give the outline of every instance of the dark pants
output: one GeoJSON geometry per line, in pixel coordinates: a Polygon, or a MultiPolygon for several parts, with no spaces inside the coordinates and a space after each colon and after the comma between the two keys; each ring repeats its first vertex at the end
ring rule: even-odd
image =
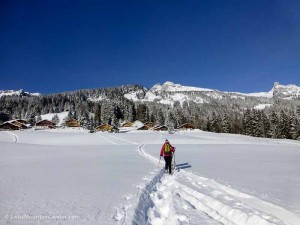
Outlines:
{"type": "Polygon", "coordinates": [[[172,156],[166,156],[165,158],[164,156],[165,162],[165,170],[169,170],[170,175],[172,171],[171,168],[172,160],[172,156]]]}

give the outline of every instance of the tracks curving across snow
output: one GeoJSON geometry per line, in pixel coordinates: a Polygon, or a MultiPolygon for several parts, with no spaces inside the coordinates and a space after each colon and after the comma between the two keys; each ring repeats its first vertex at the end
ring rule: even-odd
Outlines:
{"type": "MultiPolygon", "coordinates": [[[[258,198],[241,192],[228,186],[220,184],[211,179],[205,178],[183,170],[177,171],[172,175],[165,174],[163,169],[156,169],[157,175],[145,185],[141,192],[138,204],[135,208],[133,219],[133,224],[204,224],[215,225],[219,224],[230,225],[300,225],[300,218],[296,215],[283,208],[262,200],[258,198]]],[[[144,148],[143,144],[137,148],[141,155],[157,165],[158,159],[147,153],[144,148]]]]}
{"type": "Polygon", "coordinates": [[[13,138],[14,143],[17,143],[19,141],[19,137],[14,133],[10,131],[5,131],[7,134],[13,138]]]}

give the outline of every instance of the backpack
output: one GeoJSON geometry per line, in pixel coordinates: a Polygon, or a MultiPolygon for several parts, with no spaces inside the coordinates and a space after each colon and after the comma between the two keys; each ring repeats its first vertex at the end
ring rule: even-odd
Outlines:
{"type": "Polygon", "coordinates": [[[166,143],[164,147],[164,154],[172,154],[171,147],[172,146],[168,143],[166,143]]]}

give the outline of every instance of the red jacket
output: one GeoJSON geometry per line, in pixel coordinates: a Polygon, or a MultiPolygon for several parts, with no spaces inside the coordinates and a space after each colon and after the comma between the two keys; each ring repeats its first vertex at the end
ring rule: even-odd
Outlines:
{"type": "MultiPolygon", "coordinates": [[[[164,143],[161,149],[160,156],[164,156],[164,157],[168,156],[172,156],[171,152],[170,154],[166,154],[164,153],[165,145],[167,143],[164,143]]],[[[175,152],[175,148],[169,143],[170,147],[170,150],[174,153],[175,152]]]]}

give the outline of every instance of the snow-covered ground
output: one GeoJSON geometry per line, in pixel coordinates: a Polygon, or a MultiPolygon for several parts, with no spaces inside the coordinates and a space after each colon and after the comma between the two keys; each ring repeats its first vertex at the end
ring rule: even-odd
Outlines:
{"type": "Polygon", "coordinates": [[[266,107],[270,107],[273,105],[271,104],[259,104],[255,106],[254,109],[258,110],[262,110],[266,108],[266,107]]]}
{"type": "Polygon", "coordinates": [[[44,119],[51,121],[53,117],[53,116],[57,115],[59,119],[59,123],[56,125],[62,125],[62,122],[63,124],[65,118],[67,117],[69,112],[65,111],[67,112],[55,113],[50,113],[42,115],[41,116],[42,120],[46,120],[44,119]]]}
{"type": "Polygon", "coordinates": [[[263,139],[229,134],[217,134],[199,131],[181,132],[173,134],[151,131],[132,131],[124,133],[89,133],[83,130],[65,129],[47,131],[29,131],[0,132],[0,224],[140,224],[195,224],[258,225],[281,224],[300,225],[300,143],[296,141],[263,139]],[[164,174],[162,161],[158,162],[160,148],[166,138],[176,147],[176,159],[177,169],[173,175],[164,174]]]}

